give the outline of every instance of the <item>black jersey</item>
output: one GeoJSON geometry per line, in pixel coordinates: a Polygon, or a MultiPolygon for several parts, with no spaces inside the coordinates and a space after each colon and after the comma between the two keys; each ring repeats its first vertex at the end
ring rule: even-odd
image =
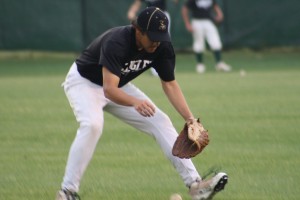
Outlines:
{"type": "Polygon", "coordinates": [[[212,11],[213,7],[216,3],[216,1],[214,0],[187,0],[185,4],[189,9],[191,11],[192,17],[192,18],[199,19],[211,19],[212,17],[212,11]]]}
{"type": "Polygon", "coordinates": [[[155,68],[161,79],[165,81],[171,81],[175,79],[174,71],[175,65],[175,55],[173,47],[170,42],[161,42],[156,51],[152,53],[148,53],[143,50],[138,50],[136,45],[135,30],[131,25],[113,28],[112,28],[96,38],[81,54],[76,60],[77,67],[80,74],[92,82],[102,86],[103,85],[102,68],[104,66],[111,72],[120,78],[119,87],[121,87],[138,76],[151,67],[155,68]]]}
{"type": "Polygon", "coordinates": [[[155,6],[153,7],[157,7],[164,11],[166,11],[167,7],[166,9],[166,0],[140,0],[146,3],[148,7],[155,6]]]}

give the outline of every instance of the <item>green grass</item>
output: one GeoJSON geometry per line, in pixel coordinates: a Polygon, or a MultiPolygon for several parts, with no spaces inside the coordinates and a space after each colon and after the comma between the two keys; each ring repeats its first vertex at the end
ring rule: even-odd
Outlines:
{"type": "MultiPolygon", "coordinates": [[[[213,166],[219,166],[229,174],[229,183],[224,191],[217,195],[215,199],[234,200],[280,200],[284,199],[293,200],[300,199],[300,192],[298,180],[300,180],[300,124],[300,64],[299,51],[270,51],[256,52],[243,50],[224,52],[224,59],[234,67],[233,73],[215,73],[211,54],[207,53],[205,61],[209,70],[203,76],[194,73],[194,55],[180,53],[177,57],[177,78],[195,115],[200,116],[211,137],[211,143],[202,154],[192,160],[201,173],[213,166]],[[246,76],[240,77],[240,70],[246,71],[246,76]]],[[[60,186],[69,149],[75,134],[77,124],[60,85],[76,55],[58,56],[37,56],[29,54],[31,56],[0,56],[0,199],[11,200],[53,199],[60,186]]],[[[152,139],[119,121],[107,114],[103,137],[99,142],[93,158],[82,180],[80,194],[83,200],[115,200],[122,199],[139,200],[168,199],[171,193],[181,193],[184,199],[188,199],[187,190],[179,176],[152,139]]],[[[182,119],[169,104],[161,89],[159,81],[147,73],[133,82],[149,95],[171,118],[176,128],[180,130],[183,124],[182,119]]]]}

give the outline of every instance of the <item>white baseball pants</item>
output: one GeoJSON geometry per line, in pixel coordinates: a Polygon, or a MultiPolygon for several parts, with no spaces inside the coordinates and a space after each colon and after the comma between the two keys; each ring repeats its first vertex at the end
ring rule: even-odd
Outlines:
{"type": "Polygon", "coordinates": [[[192,19],[191,23],[193,30],[193,48],[194,52],[198,53],[202,53],[205,49],[205,41],[207,41],[207,42],[210,47],[212,51],[217,51],[222,49],[222,45],[218,31],[216,27],[211,20],[206,20],[192,19]]]}
{"type": "MultiPolygon", "coordinates": [[[[115,116],[124,122],[149,135],[152,136],[159,145],[166,156],[172,163],[182,178],[185,184],[189,185],[200,177],[193,164],[190,159],[180,159],[172,155],[172,147],[178,135],[168,116],[156,107],[156,114],[152,117],[143,117],[132,107],[124,106],[116,104],[111,101],[104,96],[103,88],[80,76],[77,70],[77,66],[74,62],[69,72],[63,85],[65,92],[79,125],[75,139],[71,146],[69,154],[64,177],[62,184],[62,188],[65,188],[71,191],[78,192],[81,179],[92,157],[98,141],[102,134],[104,119],[104,110],[115,116]]],[[[146,99],[151,100],[147,96],[132,84],[130,83],[122,87],[121,89],[130,95],[134,96],[141,99],[146,99]]]]}

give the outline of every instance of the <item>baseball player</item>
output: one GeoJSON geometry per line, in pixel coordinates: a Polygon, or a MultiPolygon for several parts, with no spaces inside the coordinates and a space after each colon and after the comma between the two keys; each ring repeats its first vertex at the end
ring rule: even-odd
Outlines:
{"type": "Polygon", "coordinates": [[[216,71],[222,71],[227,72],[231,71],[231,67],[229,65],[222,61],[221,55],[222,45],[218,31],[215,23],[218,24],[223,21],[223,13],[221,9],[215,0],[186,0],[186,1],[182,8],[182,16],[187,30],[192,33],[193,37],[193,51],[195,52],[197,61],[196,70],[199,74],[204,73],[206,68],[203,62],[203,53],[205,50],[205,40],[207,42],[213,52],[216,63],[216,71]],[[190,10],[192,19],[190,23],[189,12],[190,10]]]}
{"type": "MultiPolygon", "coordinates": [[[[169,21],[169,25],[168,30],[170,34],[171,20],[170,15],[168,11],[167,10],[167,1],[165,0],[135,0],[128,10],[127,16],[130,21],[134,20],[136,17],[137,12],[139,11],[142,5],[142,2],[146,3],[147,7],[151,7],[152,6],[160,8],[163,11],[167,17],[169,21]]],[[[149,69],[151,70],[152,75],[157,76],[159,76],[158,75],[154,68],[149,69]]],[[[174,3],[178,3],[178,0],[173,0],[174,3]]]]}
{"type": "Polygon", "coordinates": [[[184,96],[174,76],[175,60],[175,55],[168,31],[169,22],[163,11],[155,7],[148,7],[140,13],[136,20],[131,25],[112,28],[96,38],[81,54],[72,65],[63,84],[65,92],[79,125],[76,136],[71,146],[61,187],[57,194],[56,200],[80,199],[78,193],[82,177],[93,155],[96,145],[102,134],[104,119],[104,111],[110,113],[119,119],[154,138],[159,145],[165,155],[171,162],[180,175],[186,186],[190,187],[190,193],[193,199],[209,198],[224,187],[227,182],[227,174],[219,173],[207,180],[202,180],[194,165],[190,159],[181,159],[172,155],[172,147],[178,135],[169,117],[154,104],[149,97],[130,82],[151,67],[155,67],[161,80],[162,87],[169,100],[185,121],[195,120],[188,106],[184,96]]]}

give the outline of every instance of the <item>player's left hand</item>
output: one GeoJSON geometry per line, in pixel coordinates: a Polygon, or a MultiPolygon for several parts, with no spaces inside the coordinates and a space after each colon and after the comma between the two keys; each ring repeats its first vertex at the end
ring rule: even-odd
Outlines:
{"type": "Polygon", "coordinates": [[[180,158],[190,158],[195,156],[202,152],[203,149],[208,145],[209,141],[208,133],[200,122],[200,120],[193,119],[185,123],[184,127],[174,144],[172,150],[172,154],[180,158]]]}

